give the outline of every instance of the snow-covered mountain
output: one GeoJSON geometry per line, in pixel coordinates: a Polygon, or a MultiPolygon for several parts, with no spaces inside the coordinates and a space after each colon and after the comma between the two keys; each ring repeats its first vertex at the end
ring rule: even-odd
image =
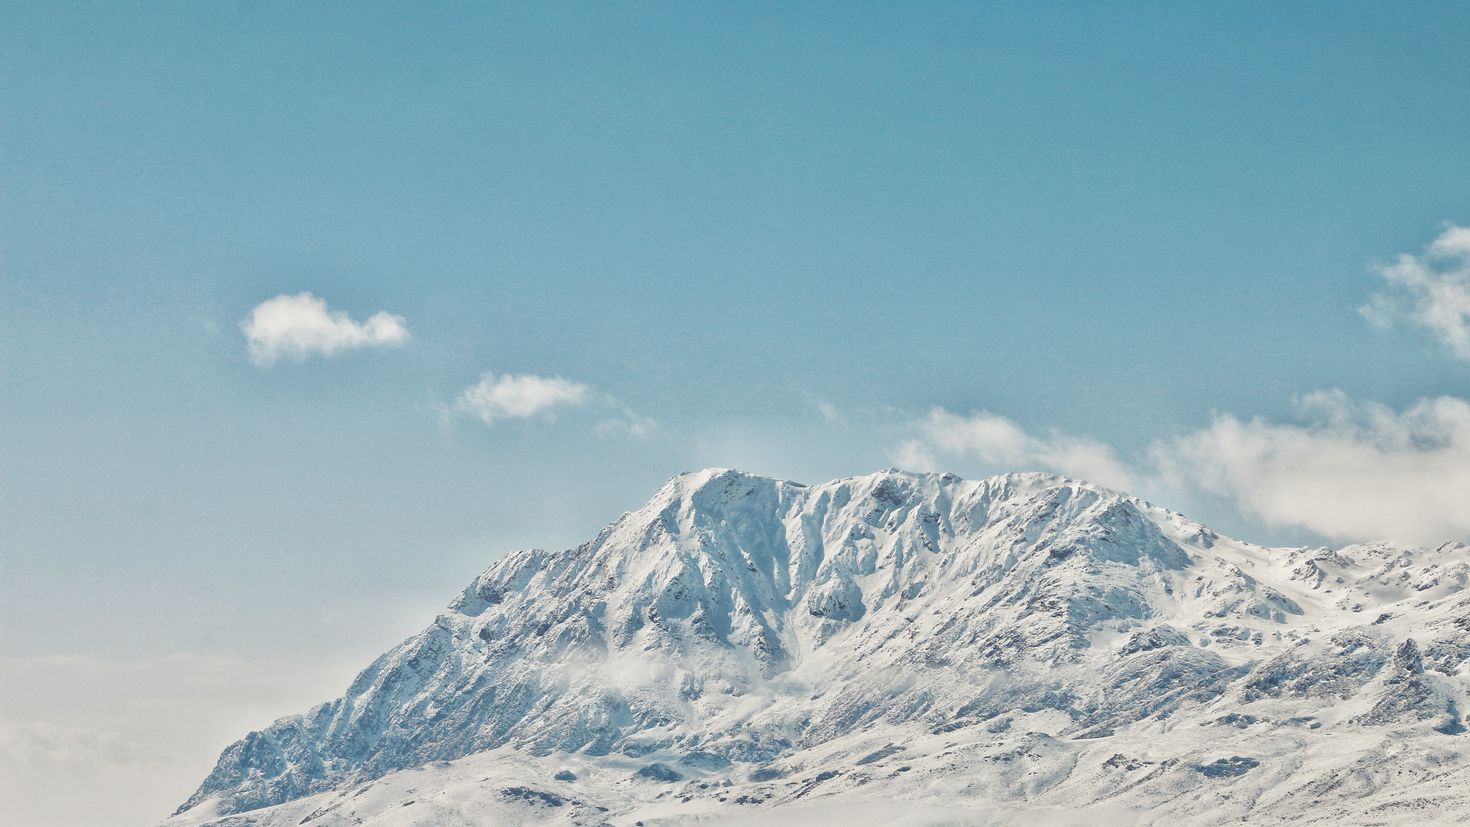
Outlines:
{"type": "Polygon", "coordinates": [[[1204,823],[1239,822],[1454,823],[1470,817],[1466,660],[1470,655],[1470,547],[1453,543],[1431,550],[1379,544],[1341,548],[1267,548],[1233,540],[1141,500],[1054,475],[1016,474],[975,481],[891,471],[808,486],[722,469],[675,477],[648,502],[574,549],[509,553],[471,583],[429,627],[379,658],[337,699],[236,741],[168,825],[259,825],[603,823],[623,825],[772,819],[861,823],[1204,823]]]}

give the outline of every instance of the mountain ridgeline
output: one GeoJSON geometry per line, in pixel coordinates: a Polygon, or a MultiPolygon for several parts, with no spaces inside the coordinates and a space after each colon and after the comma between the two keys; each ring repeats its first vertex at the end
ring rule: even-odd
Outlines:
{"type": "Polygon", "coordinates": [[[673,478],[648,502],[575,549],[508,553],[477,578],[427,627],[365,668],[341,697],[232,743],[174,819],[181,824],[616,823],[867,799],[910,801],[915,808],[969,806],[1035,820],[1043,807],[1128,813],[1130,821],[1294,820],[1307,812],[1390,819],[1464,804],[1465,659],[1470,658],[1470,548],[1455,543],[1431,550],[1376,544],[1341,548],[1267,548],[1233,540],[1136,498],[1048,474],[1015,474],[979,480],[891,471],[808,486],[722,469],[673,478]]]}

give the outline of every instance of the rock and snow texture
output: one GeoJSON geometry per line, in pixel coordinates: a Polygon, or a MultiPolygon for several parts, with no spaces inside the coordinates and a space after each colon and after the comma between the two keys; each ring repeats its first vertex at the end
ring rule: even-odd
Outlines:
{"type": "Polygon", "coordinates": [[[169,824],[280,825],[755,823],[778,816],[804,822],[947,824],[1459,823],[1470,817],[1466,660],[1470,657],[1470,547],[1451,543],[1433,550],[1384,545],[1283,549],[1240,543],[1141,500],[1054,475],[1017,474],[976,481],[892,471],[809,486],[714,469],[680,476],[577,549],[509,553],[469,585],[427,629],[380,657],[337,699],[233,743],[169,824]]]}

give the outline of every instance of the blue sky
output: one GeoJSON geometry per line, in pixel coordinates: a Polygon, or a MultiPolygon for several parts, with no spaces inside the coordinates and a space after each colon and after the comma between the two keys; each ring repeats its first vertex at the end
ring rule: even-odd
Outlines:
{"type": "Polygon", "coordinates": [[[977,475],[1009,470],[1098,471],[1223,530],[1263,542],[1345,541],[1401,531],[1470,540],[1464,518],[1362,520],[1292,495],[1317,486],[1348,509],[1384,463],[1416,501],[1466,456],[1470,358],[1454,348],[1454,289],[1470,281],[1453,232],[1470,221],[1470,11],[1462,4],[1025,4],[431,5],[241,3],[6,4],[0,22],[0,628],[0,655],[14,659],[97,654],[134,660],[221,649],[249,656],[365,656],[410,631],[504,549],[575,544],[682,470],[717,464],[814,482],[903,462],[977,475]],[[240,327],[263,302],[308,292],[357,323],[383,311],[406,331],[400,339],[258,364],[240,327]],[[460,396],[486,374],[561,378],[569,395],[528,415],[491,417],[460,396]],[[1428,306],[1418,283],[1448,287],[1449,305],[1428,306]],[[1430,281],[1386,275],[1400,254],[1430,281]]]}

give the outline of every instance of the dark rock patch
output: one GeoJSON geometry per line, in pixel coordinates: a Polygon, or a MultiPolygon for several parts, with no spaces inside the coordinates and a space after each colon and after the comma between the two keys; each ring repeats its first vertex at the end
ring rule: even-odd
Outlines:
{"type": "Polygon", "coordinates": [[[786,771],[780,768],[774,767],[762,767],[752,772],[749,776],[749,780],[753,782],[763,782],[778,779],[786,775],[786,771]]]}
{"type": "Polygon", "coordinates": [[[675,782],[683,779],[683,775],[672,767],[659,762],[654,762],[639,769],[635,774],[639,777],[662,782],[675,782]]]}
{"type": "Polygon", "coordinates": [[[695,751],[683,756],[680,760],[681,764],[699,769],[714,770],[727,767],[732,763],[729,759],[716,753],[705,751],[695,751]]]}
{"type": "Polygon", "coordinates": [[[1241,756],[1235,756],[1228,758],[1221,758],[1209,764],[1199,765],[1195,769],[1206,777],[1213,778],[1237,777],[1258,766],[1260,762],[1253,758],[1241,756]]]}
{"type": "Polygon", "coordinates": [[[506,787],[500,791],[501,796],[507,799],[524,801],[528,803],[554,807],[559,807],[565,804],[566,800],[559,796],[552,793],[520,786],[506,787]]]}
{"type": "Polygon", "coordinates": [[[889,744],[864,756],[856,761],[858,766],[871,764],[904,750],[903,746],[889,744]]]}

